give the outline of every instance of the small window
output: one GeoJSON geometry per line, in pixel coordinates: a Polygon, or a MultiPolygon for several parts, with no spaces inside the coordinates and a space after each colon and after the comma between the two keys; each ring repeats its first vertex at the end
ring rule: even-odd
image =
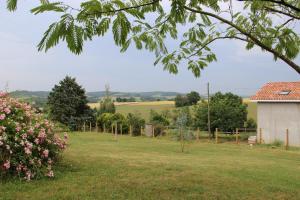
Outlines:
{"type": "Polygon", "coordinates": [[[291,91],[292,90],[283,90],[278,93],[280,95],[289,95],[291,91]]]}

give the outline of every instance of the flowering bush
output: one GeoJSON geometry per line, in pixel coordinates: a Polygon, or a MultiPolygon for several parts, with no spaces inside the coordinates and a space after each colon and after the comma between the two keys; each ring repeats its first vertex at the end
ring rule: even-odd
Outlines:
{"type": "Polygon", "coordinates": [[[29,181],[33,178],[44,176],[53,177],[54,175],[52,168],[55,161],[57,161],[59,154],[66,146],[67,135],[62,139],[52,131],[53,125],[47,120],[43,118],[41,114],[37,114],[31,106],[25,103],[22,103],[14,99],[9,97],[6,93],[0,92],[0,177],[9,176],[9,175],[16,176],[23,178],[29,181]]]}

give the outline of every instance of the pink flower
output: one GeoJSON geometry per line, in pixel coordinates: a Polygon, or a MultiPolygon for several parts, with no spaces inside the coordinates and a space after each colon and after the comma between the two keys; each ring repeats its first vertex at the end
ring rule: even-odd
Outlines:
{"type": "Polygon", "coordinates": [[[32,154],[31,148],[30,150],[28,147],[26,147],[24,148],[25,154],[30,155],[32,154]]]}
{"type": "Polygon", "coordinates": [[[54,177],[54,173],[51,169],[47,174],[48,177],[54,177]]]}
{"type": "Polygon", "coordinates": [[[32,149],[33,145],[31,142],[26,141],[25,144],[28,148],[32,149]]]}
{"type": "Polygon", "coordinates": [[[6,97],[8,94],[9,93],[0,91],[0,97],[6,97]]]}
{"type": "MultiPolygon", "coordinates": [[[[25,133],[21,135],[22,139],[26,139],[27,138],[27,134],[25,133]]],[[[18,130],[17,132],[19,132],[18,130]]]]}
{"type": "Polygon", "coordinates": [[[26,111],[28,111],[32,108],[31,107],[30,105],[26,105],[25,108],[26,111]]]}
{"type": "Polygon", "coordinates": [[[46,158],[48,158],[49,153],[49,149],[48,151],[47,149],[43,151],[43,156],[46,158]]]}
{"type": "Polygon", "coordinates": [[[46,129],[41,129],[39,133],[38,138],[42,141],[44,141],[47,136],[45,130],[46,129]]]}
{"type": "Polygon", "coordinates": [[[4,111],[6,114],[10,114],[11,112],[11,111],[8,107],[4,109],[4,111]]]}
{"type": "Polygon", "coordinates": [[[32,175],[31,171],[27,171],[26,174],[25,180],[26,179],[28,181],[30,181],[32,176],[32,175]]]}
{"type": "Polygon", "coordinates": [[[34,132],[33,128],[31,128],[26,132],[30,135],[32,135],[34,132]]]}
{"type": "Polygon", "coordinates": [[[0,120],[4,120],[6,116],[5,114],[1,114],[0,116],[0,120]]]}
{"type": "Polygon", "coordinates": [[[67,140],[68,140],[68,134],[66,132],[64,135],[64,139],[67,140]]]}
{"type": "Polygon", "coordinates": [[[6,130],[6,127],[2,126],[0,126],[0,133],[6,130]]]}
{"type": "MultiPolygon", "coordinates": [[[[20,126],[17,126],[15,130],[18,132],[20,132],[21,128],[20,126]]],[[[26,136],[27,138],[27,135],[26,136]]]]}
{"type": "Polygon", "coordinates": [[[6,161],[3,165],[4,169],[7,170],[10,168],[10,162],[11,161],[7,160],[6,161]]]}
{"type": "Polygon", "coordinates": [[[37,138],[34,140],[35,144],[39,144],[39,139],[37,138]]]}

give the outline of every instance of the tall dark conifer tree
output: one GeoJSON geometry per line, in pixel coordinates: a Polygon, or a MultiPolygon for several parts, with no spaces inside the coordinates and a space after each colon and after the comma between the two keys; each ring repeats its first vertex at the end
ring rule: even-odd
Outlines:
{"type": "Polygon", "coordinates": [[[74,125],[78,122],[82,122],[84,120],[91,118],[91,111],[87,104],[88,102],[87,98],[85,94],[85,90],[76,82],[76,79],[68,76],[66,76],[63,80],[59,82],[59,84],[54,86],[48,97],[48,101],[47,103],[49,107],[50,115],[52,119],[61,123],[69,126],[74,129],[74,125]]]}

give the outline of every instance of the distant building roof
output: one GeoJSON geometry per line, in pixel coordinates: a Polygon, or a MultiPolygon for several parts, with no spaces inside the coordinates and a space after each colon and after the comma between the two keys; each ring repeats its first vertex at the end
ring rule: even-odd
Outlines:
{"type": "Polygon", "coordinates": [[[268,83],[261,88],[255,95],[250,98],[250,100],[254,101],[263,102],[300,102],[300,82],[270,82],[272,83],[268,83]]]}

